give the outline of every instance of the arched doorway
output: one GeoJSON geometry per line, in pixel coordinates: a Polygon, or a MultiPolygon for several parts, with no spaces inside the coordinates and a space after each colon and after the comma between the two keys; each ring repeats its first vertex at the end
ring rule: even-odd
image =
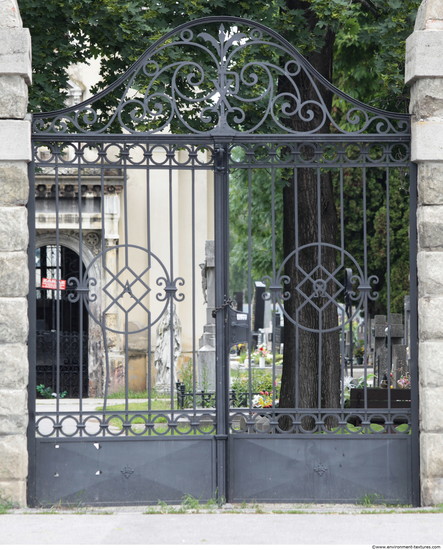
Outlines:
{"type": "Polygon", "coordinates": [[[38,389],[37,396],[50,393],[49,388],[56,394],[66,397],[88,396],[88,318],[83,304],[70,301],[69,296],[76,287],[75,281],[79,280],[80,263],[84,267],[77,253],[67,247],[54,244],[49,244],[37,248],[35,255],[36,262],[37,350],[36,380],[38,389]]]}

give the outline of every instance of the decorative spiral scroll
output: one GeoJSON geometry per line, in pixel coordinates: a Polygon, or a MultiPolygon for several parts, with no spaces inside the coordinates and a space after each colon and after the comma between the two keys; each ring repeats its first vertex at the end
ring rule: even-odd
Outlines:
{"type": "Polygon", "coordinates": [[[281,36],[261,24],[234,17],[210,17],[185,24],[170,32],[151,46],[131,68],[106,90],[77,106],[50,113],[34,114],[33,134],[57,134],[89,133],[104,134],[139,133],[150,135],[162,132],[201,135],[274,134],[328,134],[351,135],[359,134],[409,136],[409,116],[382,111],[356,101],[331,85],[281,36]],[[348,109],[334,118],[325,99],[332,91],[348,109]],[[307,81],[310,85],[306,87],[299,84],[307,81]]]}
{"type": "Polygon", "coordinates": [[[87,299],[89,303],[95,302],[97,300],[97,296],[91,289],[91,287],[95,287],[97,283],[96,278],[87,278],[81,282],[75,277],[70,277],[67,281],[67,289],[68,291],[67,298],[69,302],[74,303],[78,302],[82,295],[87,295],[87,299]]]}
{"type": "Polygon", "coordinates": [[[182,302],[186,296],[182,293],[177,294],[177,286],[182,286],[186,283],[182,277],[177,278],[172,281],[167,280],[165,277],[159,277],[157,280],[157,286],[164,286],[164,293],[163,297],[160,292],[156,296],[157,300],[162,302],[166,300],[170,300],[173,299],[178,302],[182,302]]]}
{"type": "Polygon", "coordinates": [[[262,296],[263,300],[269,301],[267,300],[277,301],[281,300],[285,301],[289,299],[291,295],[289,291],[283,291],[284,285],[289,285],[290,281],[290,277],[284,275],[276,279],[272,279],[268,276],[265,276],[262,281],[266,285],[268,290],[263,293],[262,296]]]}

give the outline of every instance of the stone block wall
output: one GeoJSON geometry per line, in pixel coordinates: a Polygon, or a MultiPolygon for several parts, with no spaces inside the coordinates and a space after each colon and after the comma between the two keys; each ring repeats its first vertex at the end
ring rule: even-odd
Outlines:
{"type": "Polygon", "coordinates": [[[423,505],[435,505],[443,502],[443,62],[443,2],[439,0],[424,0],[419,9],[413,34],[408,38],[406,60],[406,81],[411,87],[410,111],[412,115],[412,160],[418,165],[418,206],[417,217],[418,239],[418,310],[419,332],[419,384],[420,406],[420,459],[421,497],[423,505]]]}
{"type": "Polygon", "coordinates": [[[28,86],[31,82],[31,41],[29,31],[23,28],[16,0],[0,0],[0,225],[0,498],[21,505],[26,505],[26,485],[28,469],[27,441],[26,434],[28,421],[27,398],[28,374],[28,353],[27,349],[28,331],[27,295],[28,291],[28,231],[26,206],[29,187],[27,165],[31,159],[30,122],[27,118],[27,96],[28,86]]]}

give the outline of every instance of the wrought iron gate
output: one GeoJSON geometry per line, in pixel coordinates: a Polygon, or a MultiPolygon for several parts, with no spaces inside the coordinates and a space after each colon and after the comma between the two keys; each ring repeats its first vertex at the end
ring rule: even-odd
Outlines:
{"type": "MultiPolygon", "coordinates": [[[[50,282],[55,316],[55,355],[57,366],[53,401],[32,400],[30,424],[30,503],[134,503],[179,502],[186,493],[205,501],[215,496],[232,501],[356,501],[370,494],[387,502],[416,503],[418,499],[418,453],[415,280],[415,172],[409,161],[410,117],[377,110],[355,101],[330,85],[281,36],[259,24],[231,17],[211,17],[183,25],[157,42],[110,88],[73,108],[33,115],[34,162],[31,219],[35,220],[34,247],[52,245],[57,255],[63,245],[78,254],[78,276],[66,276],[58,259],[50,282]],[[80,332],[87,330],[87,341],[79,340],[79,366],[87,356],[89,385],[87,394],[79,371],[77,399],[65,399],[60,367],[63,345],[61,300],[76,306],[80,332]],[[404,242],[410,231],[410,330],[399,336],[398,327],[405,289],[403,273],[409,274],[404,242]],[[384,314],[384,324],[370,325],[371,316],[384,314]],[[362,348],[362,366],[356,366],[356,347],[362,348]]],[[[35,384],[35,353],[31,353],[31,387],[35,384]]]]}

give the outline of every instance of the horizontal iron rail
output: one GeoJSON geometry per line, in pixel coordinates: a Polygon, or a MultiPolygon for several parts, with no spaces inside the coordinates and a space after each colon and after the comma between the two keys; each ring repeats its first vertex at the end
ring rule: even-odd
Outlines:
{"type": "Polygon", "coordinates": [[[357,142],[394,143],[409,143],[411,138],[410,134],[357,134],[353,135],[333,134],[273,134],[251,135],[246,133],[242,134],[225,136],[207,134],[199,136],[192,134],[173,134],[157,135],[138,133],[140,134],[95,134],[91,133],[79,134],[56,134],[32,134],[32,140],[39,143],[48,142],[107,142],[111,143],[118,142],[132,142],[140,144],[146,143],[150,144],[163,143],[176,144],[181,143],[191,145],[229,144],[260,143],[302,143],[309,142],[326,143],[330,142],[353,143],[357,142]]]}

